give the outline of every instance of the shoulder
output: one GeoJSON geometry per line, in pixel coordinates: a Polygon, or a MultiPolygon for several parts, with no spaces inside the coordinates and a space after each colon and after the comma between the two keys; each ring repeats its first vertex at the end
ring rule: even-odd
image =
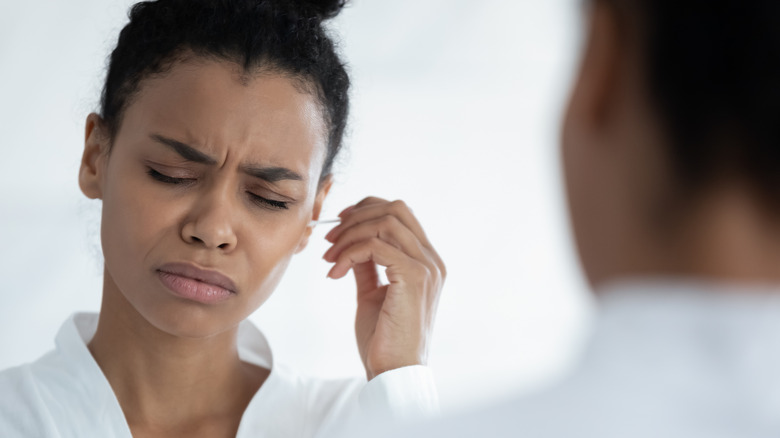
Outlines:
{"type": "Polygon", "coordinates": [[[52,435],[50,417],[31,368],[29,364],[6,369],[0,373],[0,436],[6,437],[19,436],[32,437],[52,435]]]}
{"type": "Polygon", "coordinates": [[[424,366],[416,365],[388,371],[367,382],[365,378],[322,379],[296,375],[296,381],[308,410],[313,414],[324,418],[352,410],[362,416],[378,415],[402,422],[431,416],[438,413],[438,392],[430,369],[424,366]]]}
{"type": "Polygon", "coordinates": [[[283,365],[275,365],[273,372],[274,379],[269,383],[286,387],[290,396],[294,397],[297,404],[305,411],[308,418],[316,423],[325,422],[329,417],[338,416],[344,412],[349,411],[356,402],[361,391],[366,384],[365,379],[357,377],[335,378],[325,378],[297,373],[290,368],[283,365]]]}
{"type": "Polygon", "coordinates": [[[0,437],[75,436],[128,436],[123,415],[108,383],[87,349],[78,326],[89,322],[90,314],[86,318],[77,316],[66,320],[55,339],[55,348],[33,362],[0,372],[0,437]]]}
{"type": "Polygon", "coordinates": [[[296,380],[307,403],[313,409],[326,409],[330,406],[336,406],[357,398],[360,392],[366,384],[365,379],[360,377],[327,378],[305,375],[297,375],[296,380]]]}
{"type": "Polygon", "coordinates": [[[380,424],[389,426],[408,425],[436,416],[439,412],[438,397],[432,374],[426,366],[415,365],[392,370],[381,374],[368,382],[362,379],[353,380],[350,384],[351,390],[349,394],[347,409],[342,409],[341,416],[337,421],[327,422],[325,429],[332,436],[377,436],[376,426],[380,424]]]}
{"type": "MultiPolygon", "coordinates": [[[[32,362],[0,371],[0,436],[17,437],[58,436],[55,419],[68,418],[61,415],[64,406],[69,406],[60,395],[78,393],[79,389],[68,374],[69,364],[59,348],[55,348],[32,362]]],[[[61,334],[73,318],[69,318],[60,330],[61,334]]]]}
{"type": "Polygon", "coordinates": [[[362,385],[360,379],[325,379],[301,374],[277,362],[273,367],[270,374],[244,412],[241,427],[238,436],[251,436],[244,432],[252,431],[252,435],[260,431],[269,436],[291,436],[310,437],[322,434],[324,430],[328,430],[332,425],[347,422],[354,411],[355,401],[362,385]]]}

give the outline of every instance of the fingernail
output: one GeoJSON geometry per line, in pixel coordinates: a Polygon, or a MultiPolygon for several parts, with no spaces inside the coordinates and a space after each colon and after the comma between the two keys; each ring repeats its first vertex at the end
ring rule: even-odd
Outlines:
{"type": "Polygon", "coordinates": [[[350,206],[345,209],[340,213],[339,213],[338,217],[342,218],[352,210],[353,210],[354,206],[355,205],[351,206],[350,206]]]}
{"type": "Polygon", "coordinates": [[[334,239],[333,238],[337,229],[340,227],[338,226],[332,229],[325,235],[325,239],[330,242],[333,242],[334,239]]]}

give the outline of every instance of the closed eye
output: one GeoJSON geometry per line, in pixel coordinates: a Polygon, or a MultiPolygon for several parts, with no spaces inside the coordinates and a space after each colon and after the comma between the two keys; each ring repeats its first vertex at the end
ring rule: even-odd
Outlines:
{"type": "Polygon", "coordinates": [[[279,210],[287,210],[289,207],[288,202],[275,200],[262,197],[250,192],[248,192],[253,201],[261,207],[279,210]]]}
{"type": "Polygon", "coordinates": [[[148,168],[147,174],[157,181],[168,184],[172,184],[177,185],[186,184],[194,182],[194,179],[186,178],[179,178],[171,177],[167,175],[161,173],[152,168],[148,168]]]}

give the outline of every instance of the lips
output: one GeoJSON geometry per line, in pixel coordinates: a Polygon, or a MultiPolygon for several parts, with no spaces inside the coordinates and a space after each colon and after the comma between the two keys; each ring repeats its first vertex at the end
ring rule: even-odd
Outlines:
{"type": "Polygon", "coordinates": [[[225,300],[236,294],[237,289],[234,282],[228,277],[216,271],[202,269],[190,264],[182,263],[170,263],[159,267],[156,271],[161,282],[172,292],[179,297],[206,304],[214,304],[225,300]]]}

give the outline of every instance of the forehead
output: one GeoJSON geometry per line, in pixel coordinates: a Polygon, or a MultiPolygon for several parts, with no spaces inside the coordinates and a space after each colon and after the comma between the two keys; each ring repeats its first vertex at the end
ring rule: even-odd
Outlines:
{"type": "Polygon", "coordinates": [[[248,159],[295,167],[302,171],[316,164],[322,165],[327,147],[327,131],[320,105],[316,97],[305,91],[294,79],[278,74],[259,72],[248,76],[233,62],[195,58],[175,63],[166,73],[144,79],[139,85],[139,91],[126,110],[119,135],[148,135],[153,132],[170,136],[176,136],[178,140],[190,143],[212,156],[223,157],[229,153],[241,155],[248,159]]]}

